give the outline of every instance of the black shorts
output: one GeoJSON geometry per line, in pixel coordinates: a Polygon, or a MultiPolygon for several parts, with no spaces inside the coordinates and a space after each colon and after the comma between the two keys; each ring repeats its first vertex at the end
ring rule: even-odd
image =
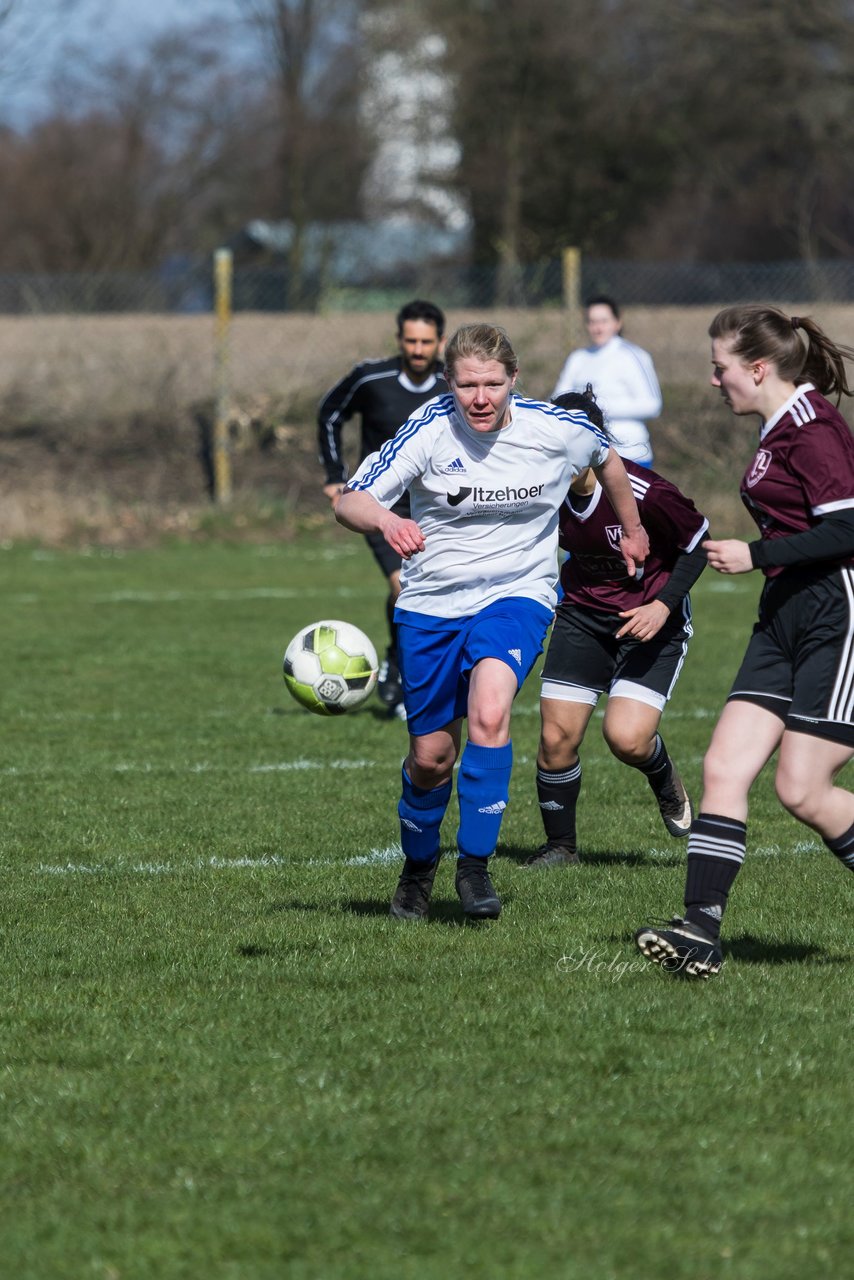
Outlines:
{"type": "Polygon", "coordinates": [[[687,598],[671,615],[656,636],[647,642],[628,637],[614,638],[625,620],[613,613],[585,607],[558,607],[542,674],[542,697],[595,705],[602,693],[631,698],[662,710],[672,693],[683,664],[689,639],[692,634],[690,603],[687,598]]]}
{"type": "Polygon", "coordinates": [[[744,700],[761,706],[783,719],[787,729],[854,746],[854,570],[849,568],[830,570],[824,565],[790,569],[766,582],[760,601],[759,616],[741,666],[732,686],[728,700],[744,700]]]}
{"type": "MultiPolygon", "coordinates": [[[[386,577],[390,577],[393,572],[400,570],[402,563],[401,557],[388,544],[382,534],[378,533],[366,534],[366,540],[379,566],[386,577]]],[[[410,498],[408,491],[391,508],[394,513],[402,518],[407,519],[411,518],[410,498]]]]}

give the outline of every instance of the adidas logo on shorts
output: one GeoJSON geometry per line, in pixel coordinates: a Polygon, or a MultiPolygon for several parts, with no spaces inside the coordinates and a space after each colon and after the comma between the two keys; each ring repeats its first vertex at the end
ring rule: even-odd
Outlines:
{"type": "Polygon", "coordinates": [[[522,655],[521,650],[522,649],[514,648],[512,649],[508,649],[508,654],[516,661],[519,666],[521,666],[522,655]]]}

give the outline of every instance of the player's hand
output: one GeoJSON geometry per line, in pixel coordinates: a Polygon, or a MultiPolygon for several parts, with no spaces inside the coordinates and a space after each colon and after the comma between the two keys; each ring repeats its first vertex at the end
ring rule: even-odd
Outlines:
{"type": "Polygon", "coordinates": [[[344,491],[345,487],[344,481],[325,484],[323,488],[324,495],[329,499],[333,511],[334,511],[340,498],[344,491]]]}
{"type": "Polygon", "coordinates": [[[732,539],[718,540],[706,540],[701,545],[706,551],[709,565],[720,573],[729,574],[736,574],[750,572],[754,568],[748,543],[740,540],[732,539]]]}
{"type": "Polygon", "coordinates": [[[630,530],[623,528],[619,544],[619,550],[626,565],[629,576],[633,578],[637,575],[637,571],[642,565],[649,553],[649,541],[646,530],[639,524],[630,530]]]}
{"type": "Polygon", "coordinates": [[[388,545],[404,559],[408,560],[415,554],[424,550],[425,540],[420,528],[416,522],[410,519],[404,519],[389,512],[381,527],[381,531],[388,545]]]}
{"type": "Polygon", "coordinates": [[[616,633],[616,638],[630,636],[641,641],[648,641],[657,634],[671,613],[668,607],[659,601],[655,600],[641,606],[620,612],[619,616],[628,620],[616,633]]]}

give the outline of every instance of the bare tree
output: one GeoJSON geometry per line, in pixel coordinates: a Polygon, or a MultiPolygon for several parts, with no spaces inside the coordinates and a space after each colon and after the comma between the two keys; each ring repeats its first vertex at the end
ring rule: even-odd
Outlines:
{"type": "Polygon", "coordinates": [[[351,126],[357,122],[358,60],[355,51],[358,44],[359,0],[235,0],[235,4],[259,39],[267,72],[274,88],[280,144],[277,167],[281,188],[279,216],[286,215],[294,226],[289,259],[290,288],[288,302],[293,309],[304,304],[304,251],[306,227],[313,214],[311,170],[315,159],[313,148],[323,146],[323,120],[339,106],[339,122],[342,90],[348,102],[351,126]]]}
{"type": "Polygon", "coordinates": [[[142,269],[157,265],[171,252],[206,252],[247,213],[233,194],[251,188],[253,175],[247,174],[246,160],[256,154],[250,144],[254,103],[247,100],[245,82],[220,61],[213,37],[207,42],[199,32],[194,38],[175,34],[155,40],[133,63],[122,56],[88,67],[80,58],[67,58],[68,71],[55,83],[53,107],[24,134],[8,134],[0,140],[0,162],[7,180],[5,198],[0,204],[0,261],[6,269],[38,271],[142,269]]]}
{"type": "Polygon", "coordinates": [[[7,97],[10,90],[24,85],[33,77],[36,60],[46,39],[58,39],[78,5],[80,0],[0,0],[0,79],[7,97]]]}

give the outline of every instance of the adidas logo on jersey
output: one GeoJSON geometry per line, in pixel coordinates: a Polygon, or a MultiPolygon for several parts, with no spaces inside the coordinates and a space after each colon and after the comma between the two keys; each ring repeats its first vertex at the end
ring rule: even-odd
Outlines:
{"type": "Polygon", "coordinates": [[[502,814],[506,807],[506,803],[503,801],[499,801],[494,804],[479,808],[478,812],[483,814],[496,815],[502,814]]]}
{"type": "Polygon", "coordinates": [[[440,473],[448,475],[459,474],[466,474],[466,469],[461,459],[457,457],[450,463],[440,468],[440,473]]]}

